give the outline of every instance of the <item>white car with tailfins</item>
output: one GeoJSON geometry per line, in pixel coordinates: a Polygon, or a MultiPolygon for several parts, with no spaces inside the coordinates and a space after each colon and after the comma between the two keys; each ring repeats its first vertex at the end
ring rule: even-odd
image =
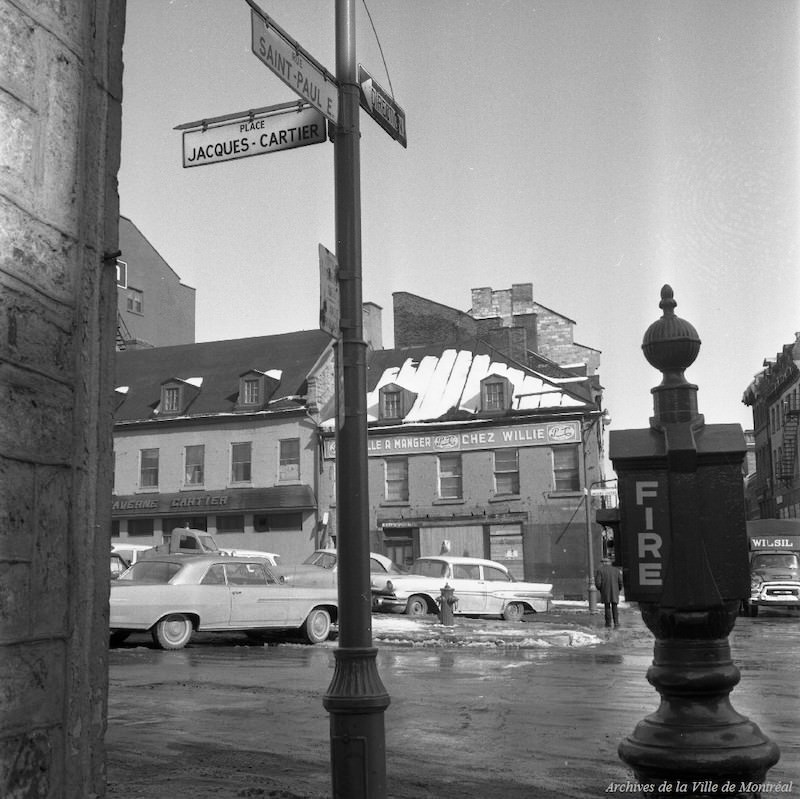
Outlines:
{"type": "Polygon", "coordinates": [[[373,610],[404,613],[410,616],[422,616],[437,612],[442,587],[448,586],[453,589],[456,602],[453,608],[454,615],[475,616],[498,616],[510,621],[520,621],[526,613],[548,611],[553,598],[552,584],[516,581],[502,564],[487,559],[441,555],[418,558],[411,567],[408,574],[393,576],[381,585],[372,585],[373,610]]]}

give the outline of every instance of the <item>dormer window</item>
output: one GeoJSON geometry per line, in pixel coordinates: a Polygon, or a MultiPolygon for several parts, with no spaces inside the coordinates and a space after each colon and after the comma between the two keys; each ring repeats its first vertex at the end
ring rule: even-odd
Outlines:
{"type": "Polygon", "coordinates": [[[248,378],[243,380],[243,404],[252,405],[258,404],[261,399],[261,380],[252,378],[248,378]]]}
{"type": "Polygon", "coordinates": [[[191,378],[185,379],[173,378],[162,383],[160,402],[156,412],[160,415],[178,415],[183,414],[187,411],[188,407],[198,394],[202,384],[202,378],[191,378]]]}
{"type": "Polygon", "coordinates": [[[166,413],[177,413],[180,409],[180,388],[176,387],[165,387],[163,391],[163,402],[162,411],[166,413]]]}
{"type": "Polygon", "coordinates": [[[382,420],[401,420],[407,415],[416,399],[416,394],[407,390],[396,384],[388,384],[379,389],[379,418],[382,420]]]}
{"type": "Polygon", "coordinates": [[[512,393],[512,386],[507,378],[495,375],[492,375],[481,381],[481,410],[488,412],[500,412],[508,410],[511,406],[512,393]]]}
{"type": "Polygon", "coordinates": [[[384,391],[382,398],[382,416],[385,418],[402,418],[402,397],[401,393],[398,389],[397,391],[384,391]]]}
{"type": "Polygon", "coordinates": [[[236,411],[246,411],[262,410],[274,393],[280,382],[282,374],[280,370],[261,371],[256,369],[252,369],[240,375],[239,380],[239,388],[235,406],[236,411]]]}

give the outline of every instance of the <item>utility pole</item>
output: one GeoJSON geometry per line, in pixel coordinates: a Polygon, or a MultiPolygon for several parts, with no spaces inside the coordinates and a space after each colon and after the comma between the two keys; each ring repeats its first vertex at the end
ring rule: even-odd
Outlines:
{"type": "Polygon", "coordinates": [[[363,338],[361,242],[359,92],[355,51],[355,0],[336,0],[336,77],[339,88],[339,117],[334,139],[336,253],[339,269],[341,332],[338,366],[341,371],[336,456],[339,635],[334,676],[322,703],[330,714],[333,799],[386,799],[385,735],[383,713],[391,701],[376,668],[377,649],[372,645],[367,454],[366,385],[366,344],[363,338]]]}

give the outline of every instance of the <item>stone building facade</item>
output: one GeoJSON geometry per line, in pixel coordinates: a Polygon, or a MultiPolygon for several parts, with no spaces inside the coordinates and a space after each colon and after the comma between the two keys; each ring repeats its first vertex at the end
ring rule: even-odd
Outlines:
{"type": "Polygon", "coordinates": [[[111,532],[114,543],[161,544],[163,533],[185,526],[210,531],[221,548],[260,550],[280,555],[281,563],[299,563],[320,544],[322,536],[316,501],[319,469],[318,413],[332,406],[335,387],[331,338],[323,331],[302,331],[294,333],[119,352],[116,357],[117,395],[114,430],[115,472],[111,532]]]}
{"type": "Polygon", "coordinates": [[[0,217],[0,378],[4,400],[0,423],[0,684],[0,796],[61,798],[105,795],[104,736],[107,687],[108,596],[108,538],[111,486],[111,395],[116,313],[115,254],[118,249],[119,206],[116,187],[120,145],[122,60],[125,2],[65,0],[59,3],[0,0],[0,217]]]}
{"type": "Polygon", "coordinates": [[[600,364],[600,351],[574,341],[574,321],[534,300],[532,283],[515,284],[509,289],[495,290],[489,287],[472,289],[472,306],[468,313],[407,292],[397,292],[393,295],[395,347],[408,347],[434,343],[455,347],[469,347],[477,340],[482,340],[521,364],[542,367],[542,358],[566,368],[580,369],[588,376],[596,374],[600,364]]]}
{"type": "Polygon", "coordinates": [[[800,367],[800,333],[796,333],[794,341],[786,345],[772,358],[764,360],[762,369],[744,392],[743,403],[752,408],[755,458],[755,471],[746,482],[749,518],[800,518],[800,367]]]}
{"type": "MultiPolygon", "coordinates": [[[[470,314],[404,291],[393,294],[395,348],[371,352],[368,358],[368,433],[369,521],[372,548],[403,564],[446,548],[454,554],[488,557],[506,564],[517,577],[552,582],[558,597],[587,598],[589,547],[596,563],[604,552],[603,533],[595,518],[592,490],[605,485],[602,392],[597,373],[600,352],[573,342],[573,321],[533,301],[531,284],[520,284],[507,291],[475,289],[470,314]],[[542,349],[559,358],[563,365],[541,353],[542,349]]],[[[319,486],[319,509],[328,515],[331,536],[347,535],[337,527],[334,420],[322,420],[323,468],[319,486]]]]}

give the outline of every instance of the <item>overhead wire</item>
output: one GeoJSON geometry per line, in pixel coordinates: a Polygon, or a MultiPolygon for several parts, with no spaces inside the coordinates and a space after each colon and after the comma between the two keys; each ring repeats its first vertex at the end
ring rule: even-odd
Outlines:
{"type": "Polygon", "coordinates": [[[375,36],[386,74],[390,93],[393,100],[394,100],[394,94],[392,84],[382,46],[373,20],[371,14],[367,5],[366,0],[362,0],[366,12],[375,36]]]}

